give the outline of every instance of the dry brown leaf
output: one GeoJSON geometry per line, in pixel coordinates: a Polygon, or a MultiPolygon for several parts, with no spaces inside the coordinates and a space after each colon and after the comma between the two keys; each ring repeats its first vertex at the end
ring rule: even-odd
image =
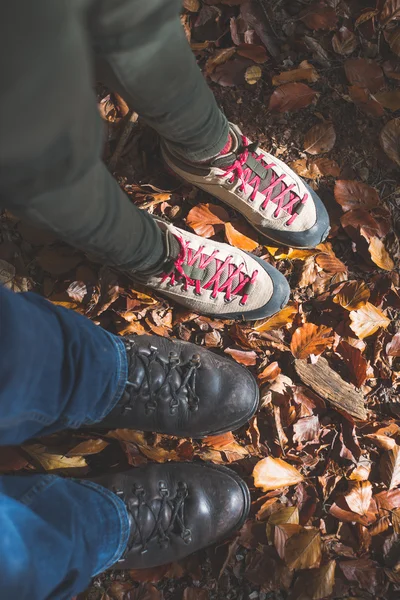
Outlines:
{"type": "Polygon", "coordinates": [[[308,569],[318,567],[321,561],[322,553],[322,549],[321,538],[319,530],[314,528],[304,529],[298,533],[290,537],[287,541],[285,547],[285,561],[288,567],[295,570],[308,569]]]}
{"type": "Polygon", "coordinates": [[[316,265],[314,256],[309,256],[305,261],[298,284],[298,286],[300,289],[308,286],[314,283],[316,279],[318,273],[318,269],[316,265]]]}
{"type": "Polygon", "coordinates": [[[370,239],[368,248],[372,261],[379,267],[384,270],[391,271],[393,270],[395,266],[394,262],[389,255],[383,242],[377,237],[375,236],[370,239]]]}
{"type": "Polygon", "coordinates": [[[327,273],[333,273],[331,274],[340,273],[347,273],[347,268],[342,261],[339,260],[333,253],[331,254],[325,253],[321,253],[316,256],[316,263],[327,273]]]}
{"type": "Polygon", "coordinates": [[[228,48],[224,48],[219,50],[211,57],[207,61],[205,68],[205,72],[209,75],[215,70],[217,66],[223,64],[229,60],[236,52],[236,47],[232,47],[228,48]]]}
{"type": "Polygon", "coordinates": [[[269,110],[272,112],[277,112],[281,113],[299,110],[310,105],[317,96],[317,93],[304,83],[287,83],[276,88],[271,96],[269,104],[269,110]]]}
{"type": "Polygon", "coordinates": [[[183,4],[184,8],[190,12],[198,12],[200,8],[200,1],[198,0],[183,0],[183,4]]]}
{"type": "Polygon", "coordinates": [[[336,201],[341,205],[344,211],[349,211],[355,209],[362,208],[368,210],[375,208],[380,204],[379,195],[375,189],[362,182],[347,180],[338,180],[335,184],[335,188],[334,193],[336,201]]]}
{"type": "Polygon", "coordinates": [[[364,384],[367,377],[367,370],[368,364],[366,360],[359,349],[347,343],[346,341],[342,340],[338,346],[337,351],[342,357],[347,365],[352,383],[359,388],[364,384]]]}
{"type": "Polygon", "coordinates": [[[369,336],[376,332],[380,328],[387,328],[390,323],[390,319],[387,318],[381,310],[377,308],[371,303],[367,302],[365,305],[358,309],[350,312],[350,318],[351,322],[350,326],[354,333],[361,339],[369,336]]]}
{"type": "Polygon", "coordinates": [[[385,83],[382,69],[377,62],[363,58],[355,58],[346,60],[344,66],[347,79],[352,85],[356,85],[367,89],[374,94],[384,87],[385,83]]]}
{"type": "Polygon", "coordinates": [[[75,472],[78,474],[84,474],[87,470],[87,464],[85,459],[81,456],[68,457],[57,453],[40,444],[28,444],[23,446],[23,450],[35,461],[41,465],[45,471],[62,471],[67,470],[72,476],[75,472]]]}
{"type": "Polygon", "coordinates": [[[269,456],[269,457],[263,459],[257,463],[253,471],[254,482],[255,486],[260,488],[265,492],[297,484],[304,479],[303,475],[293,466],[278,458],[274,458],[269,456]]]}
{"type": "Polygon", "coordinates": [[[11,289],[13,280],[16,274],[16,270],[14,266],[10,263],[4,260],[0,259],[0,285],[7,287],[9,289],[11,289]]]}
{"type": "Polygon", "coordinates": [[[372,484],[368,481],[356,481],[349,484],[349,491],[345,495],[345,497],[347,504],[352,511],[362,516],[368,512],[372,498],[372,484]]]}
{"type": "Polygon", "coordinates": [[[277,511],[272,514],[269,518],[266,527],[267,538],[270,544],[272,544],[274,540],[274,533],[276,525],[289,524],[299,525],[299,512],[297,506],[292,506],[290,507],[284,507],[277,511]]]}
{"type": "Polygon", "coordinates": [[[284,71],[277,75],[272,78],[272,83],[274,86],[278,86],[282,84],[287,83],[302,81],[315,82],[319,79],[319,76],[313,65],[312,65],[306,61],[302,61],[299,68],[288,71],[284,71]]]}
{"type": "Polygon", "coordinates": [[[383,107],[388,109],[393,112],[394,112],[400,109],[400,90],[388,90],[390,91],[385,91],[375,94],[375,98],[383,107]]]}
{"type": "Polygon", "coordinates": [[[292,337],[290,349],[294,357],[298,359],[307,359],[311,354],[315,355],[319,355],[323,353],[325,349],[331,346],[333,342],[332,329],[323,325],[319,326],[312,323],[305,323],[304,325],[296,329],[292,337]]]}
{"type": "Polygon", "coordinates": [[[278,554],[282,560],[284,560],[285,554],[285,548],[287,540],[292,536],[299,533],[303,529],[300,525],[296,524],[289,523],[285,523],[280,525],[276,525],[274,528],[274,545],[278,554]]]}
{"type": "Polygon", "coordinates": [[[107,441],[99,438],[93,439],[86,440],[80,443],[76,446],[67,452],[66,457],[78,456],[83,456],[97,454],[106,448],[110,444],[107,441]]]}
{"type": "Polygon", "coordinates": [[[333,302],[339,304],[348,311],[356,310],[364,306],[370,298],[370,291],[364,281],[348,281],[342,286],[340,290],[333,298],[333,302]]]}
{"type": "Polygon", "coordinates": [[[308,27],[313,30],[331,30],[335,28],[338,18],[334,9],[322,1],[314,1],[300,13],[300,18],[306,25],[308,27]]]}
{"type": "Polygon", "coordinates": [[[400,331],[393,336],[393,337],[390,342],[386,345],[386,352],[388,356],[400,357],[400,331]]]}
{"type": "Polygon", "coordinates": [[[346,26],[342,26],[334,35],[332,39],[332,46],[334,51],[338,54],[343,56],[347,56],[351,54],[357,48],[358,44],[358,40],[354,33],[347,28],[346,26]]]}
{"type": "Polygon", "coordinates": [[[400,4],[399,0],[386,0],[383,5],[383,7],[379,17],[380,22],[382,26],[386,26],[390,21],[400,19],[400,4]]]}
{"type": "Polygon", "coordinates": [[[254,251],[258,246],[258,242],[248,237],[239,231],[229,222],[225,223],[225,234],[228,241],[231,245],[241,249],[245,251],[250,252],[254,251]]]}
{"type": "Polygon", "coordinates": [[[305,136],[304,147],[305,152],[314,155],[326,153],[330,151],[334,147],[336,140],[336,133],[332,123],[325,121],[312,127],[305,136]]]}
{"type": "Polygon", "coordinates": [[[335,582],[335,577],[336,561],[331,559],[328,563],[317,569],[308,570],[300,573],[295,583],[292,596],[293,600],[320,600],[331,597],[335,582]]]}
{"type": "Polygon", "coordinates": [[[258,373],[257,377],[260,382],[263,383],[271,382],[275,380],[281,372],[281,370],[277,362],[275,361],[270,364],[262,371],[258,373]]]}
{"type": "Polygon", "coordinates": [[[236,50],[238,55],[239,55],[252,60],[257,63],[262,64],[266,62],[268,58],[265,47],[260,45],[248,44],[244,43],[239,45],[236,50]]]}
{"type": "MultiPolygon", "coordinates": [[[[210,595],[208,590],[204,588],[194,587],[186,587],[184,590],[182,597],[182,600],[208,600],[210,595]]],[[[142,600],[141,596],[138,600],[142,600]]]]}
{"type": "Polygon", "coordinates": [[[293,425],[293,433],[294,431],[293,440],[294,443],[298,442],[301,443],[316,440],[321,430],[320,429],[319,419],[317,415],[313,415],[313,416],[301,418],[293,425]]]}
{"type": "Polygon", "coordinates": [[[340,168],[336,161],[325,157],[321,157],[316,159],[309,163],[308,169],[313,179],[318,178],[322,176],[326,176],[339,177],[341,169],[340,168]]]}
{"type": "Polygon", "coordinates": [[[396,118],[388,122],[383,128],[380,134],[380,142],[383,149],[389,158],[398,165],[400,165],[400,118],[396,118]]]}
{"type": "Polygon", "coordinates": [[[384,115],[385,112],[383,107],[367,89],[356,85],[349,86],[349,94],[351,99],[356,106],[366,114],[374,118],[378,118],[384,115]]]}
{"type": "Polygon", "coordinates": [[[224,348],[224,352],[230,355],[234,360],[240,364],[247,366],[251,366],[256,364],[257,356],[256,352],[252,351],[246,351],[240,350],[233,348],[224,348]]]}
{"type": "Polygon", "coordinates": [[[209,204],[200,204],[192,208],[188,214],[186,220],[187,225],[193,229],[197,234],[207,238],[212,237],[215,233],[214,225],[223,225],[229,218],[228,213],[220,206],[209,204]]]}
{"type": "Polygon", "coordinates": [[[380,473],[383,481],[387,487],[391,490],[400,484],[400,446],[396,445],[393,449],[386,452],[382,455],[380,462],[380,473]]]}
{"type": "Polygon", "coordinates": [[[392,523],[393,529],[396,534],[400,534],[400,509],[395,509],[391,514],[392,519],[392,523]]]}
{"type": "Polygon", "coordinates": [[[274,315],[262,321],[255,322],[254,329],[259,332],[265,332],[280,328],[292,324],[293,321],[298,311],[298,308],[296,304],[289,304],[280,311],[274,315]]]}

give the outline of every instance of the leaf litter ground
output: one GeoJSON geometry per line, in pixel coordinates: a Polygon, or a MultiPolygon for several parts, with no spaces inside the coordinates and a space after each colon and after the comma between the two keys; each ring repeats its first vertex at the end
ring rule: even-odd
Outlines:
{"type": "Polygon", "coordinates": [[[258,324],[225,322],[191,314],[131,283],[128,279],[5,212],[1,218],[0,281],[14,291],[34,290],[55,303],[76,310],[116,334],[150,333],[193,341],[251,368],[261,387],[260,409],[247,427],[237,432],[196,441],[126,430],[111,432],[67,432],[0,450],[0,468],[3,473],[44,471],[79,477],[153,462],[204,460],[231,466],[248,481],[253,499],[251,516],[237,537],[179,563],[147,571],[109,572],[96,578],[79,600],[240,599],[310,600],[347,598],[395,600],[400,597],[400,346],[399,228],[400,102],[400,2],[392,0],[365,3],[357,0],[259,2],[235,0],[185,0],[182,22],[191,45],[227,117],[241,127],[248,136],[293,166],[323,197],[332,218],[332,232],[328,241],[313,251],[271,246],[256,235],[240,216],[203,193],[180,183],[166,173],[158,157],[157,140],[118,96],[98,85],[99,107],[108,133],[104,159],[135,204],[206,237],[225,241],[264,257],[287,276],[293,290],[289,305],[278,314],[258,324]]]}

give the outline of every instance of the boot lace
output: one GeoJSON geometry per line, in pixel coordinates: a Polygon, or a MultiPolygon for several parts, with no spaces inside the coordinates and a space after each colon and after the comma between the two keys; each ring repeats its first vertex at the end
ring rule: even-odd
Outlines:
{"type": "Polygon", "coordinates": [[[224,261],[218,258],[219,250],[214,250],[211,255],[204,254],[205,246],[203,245],[196,249],[191,248],[190,241],[186,241],[176,234],[176,238],[180,245],[180,251],[178,256],[174,263],[172,271],[163,274],[162,281],[163,282],[169,279],[169,284],[174,285],[178,279],[182,279],[184,283],[184,289],[188,292],[189,286],[194,287],[195,294],[201,296],[204,291],[208,290],[212,290],[211,296],[212,300],[217,298],[218,293],[224,293],[224,298],[226,302],[231,301],[233,296],[242,296],[240,304],[245,305],[248,301],[250,289],[257,279],[258,271],[254,270],[250,276],[243,272],[244,265],[246,264],[242,263],[237,266],[232,263],[234,256],[228,256],[224,261]],[[199,279],[192,278],[185,273],[184,266],[195,266],[197,270],[204,271],[215,260],[216,271],[205,284],[199,279]]]}
{"type": "Polygon", "coordinates": [[[258,192],[265,196],[265,200],[261,203],[261,208],[265,209],[270,201],[278,205],[274,213],[274,217],[278,218],[283,210],[291,215],[285,225],[290,226],[298,216],[299,212],[297,212],[300,206],[305,204],[309,196],[306,192],[302,198],[292,191],[295,187],[295,184],[286,185],[285,181],[286,174],[279,176],[272,170],[277,166],[273,163],[268,164],[265,160],[262,154],[257,154],[258,142],[252,143],[244,136],[242,136],[243,149],[236,157],[234,163],[225,169],[224,174],[219,176],[224,177],[232,172],[232,177],[228,183],[233,183],[235,176],[241,182],[240,191],[244,193],[246,184],[252,186],[253,190],[249,197],[249,201],[254,201],[258,192]],[[261,177],[250,167],[246,164],[250,155],[267,170],[272,169],[270,182],[266,188],[262,190],[259,189],[262,181],[261,177]],[[272,194],[277,186],[281,186],[281,191],[272,199],[272,194]],[[289,194],[289,199],[285,202],[287,194],[289,194]]]}
{"type": "MultiPolygon", "coordinates": [[[[163,360],[159,355],[159,351],[157,347],[150,345],[148,354],[135,347],[134,341],[126,342],[128,347],[127,349],[129,356],[133,354],[140,363],[143,368],[144,376],[139,386],[128,379],[126,383],[126,387],[134,387],[136,392],[145,394],[148,398],[145,404],[146,415],[156,410],[157,408],[161,390],[163,390],[163,399],[165,396],[165,386],[168,385],[171,398],[169,406],[170,414],[176,414],[180,403],[180,391],[185,390],[187,394],[187,403],[190,410],[194,412],[198,410],[199,404],[199,398],[196,392],[196,379],[197,371],[201,365],[200,355],[195,354],[186,362],[182,362],[179,356],[176,352],[171,351],[168,356],[168,361],[163,360]],[[164,377],[162,383],[155,388],[152,376],[152,372],[156,363],[161,366],[164,372],[164,377]],[[172,385],[172,379],[175,375],[177,371],[180,379],[180,386],[172,385]]],[[[133,409],[128,400],[127,403],[121,405],[122,413],[133,409]]]]}
{"type": "Polygon", "coordinates": [[[160,481],[159,486],[159,498],[150,502],[146,500],[146,493],[143,486],[137,484],[133,486],[131,495],[127,498],[122,490],[114,490],[117,495],[124,501],[135,525],[135,533],[132,541],[128,546],[121,560],[122,562],[131,549],[139,542],[142,554],[147,553],[149,543],[156,539],[161,548],[168,548],[171,535],[179,535],[187,545],[192,541],[191,530],[185,525],[184,505],[189,493],[187,484],[179,481],[175,496],[171,497],[170,492],[165,481],[160,481]],[[149,532],[149,517],[153,521],[151,530],[149,532]],[[164,526],[167,519],[168,524],[164,526]]]}

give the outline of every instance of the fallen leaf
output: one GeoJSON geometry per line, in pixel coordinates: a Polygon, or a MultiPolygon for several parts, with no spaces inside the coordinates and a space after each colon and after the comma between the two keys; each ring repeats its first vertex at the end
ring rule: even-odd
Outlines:
{"type": "Polygon", "coordinates": [[[332,123],[325,121],[312,127],[305,136],[304,147],[305,152],[314,155],[326,153],[330,151],[334,147],[336,140],[336,133],[332,123]]]}
{"type": "Polygon", "coordinates": [[[400,109],[400,90],[388,90],[390,91],[385,91],[375,94],[375,98],[383,107],[388,109],[393,112],[394,112],[400,109]]]}
{"type": "Polygon", "coordinates": [[[385,112],[383,107],[367,89],[356,85],[349,86],[349,94],[351,99],[356,106],[366,114],[374,118],[378,118],[384,115],[385,112]]]}
{"type": "Polygon", "coordinates": [[[364,384],[367,377],[367,368],[368,364],[366,360],[359,349],[347,343],[346,341],[342,340],[338,346],[337,351],[342,357],[347,365],[352,383],[359,388],[364,384]]]}
{"type": "Polygon", "coordinates": [[[339,260],[333,253],[331,254],[325,253],[321,253],[316,256],[316,262],[325,272],[334,274],[337,273],[347,273],[347,268],[342,261],[339,260]]]}
{"type": "Polygon", "coordinates": [[[343,285],[339,291],[333,298],[333,302],[339,304],[348,311],[356,310],[366,305],[370,297],[370,291],[364,281],[348,281],[343,285]]]}
{"type": "Polygon", "coordinates": [[[229,446],[236,441],[232,432],[227,432],[227,433],[216,435],[211,436],[207,436],[203,441],[206,445],[215,449],[220,450],[225,448],[229,446]]]}
{"type": "Polygon", "coordinates": [[[78,456],[83,456],[97,454],[106,448],[110,444],[105,440],[99,438],[97,439],[92,439],[86,440],[80,443],[76,446],[67,452],[66,457],[78,456]]]}
{"type": "Polygon", "coordinates": [[[387,25],[390,21],[400,19],[400,4],[399,0],[385,0],[382,10],[379,16],[380,23],[383,27],[387,25]]]}
{"type": "Polygon", "coordinates": [[[274,458],[269,456],[269,457],[263,459],[257,463],[253,471],[254,483],[256,487],[260,487],[265,492],[297,484],[304,479],[301,473],[293,466],[278,458],[274,458]]]}
{"type": "Polygon", "coordinates": [[[18,471],[26,467],[29,463],[28,459],[23,454],[18,447],[12,446],[2,446],[0,449],[0,473],[6,473],[11,472],[18,471]]]}
{"type": "Polygon", "coordinates": [[[260,45],[250,44],[243,43],[238,46],[236,50],[239,55],[252,60],[257,63],[262,64],[266,62],[268,58],[265,47],[260,45]]]}
{"type": "Polygon", "coordinates": [[[320,432],[320,428],[319,419],[317,415],[313,415],[313,416],[301,418],[293,425],[293,442],[299,442],[301,443],[314,440],[318,437],[320,432]]]}
{"type": "Polygon", "coordinates": [[[354,333],[361,339],[369,336],[376,332],[380,328],[387,328],[390,323],[390,319],[387,318],[382,311],[369,302],[368,301],[365,305],[358,309],[350,312],[350,318],[351,322],[350,326],[354,333]]]}
{"type": "Polygon", "coordinates": [[[395,509],[391,514],[392,519],[392,523],[393,529],[396,534],[400,534],[400,509],[395,509]]]}
{"type": "Polygon", "coordinates": [[[334,9],[322,1],[316,1],[307,6],[300,14],[300,18],[306,25],[308,27],[313,30],[331,30],[335,28],[338,18],[334,9]]]}
{"type": "Polygon", "coordinates": [[[385,223],[381,218],[379,221],[372,216],[367,210],[359,209],[355,209],[347,212],[340,219],[342,227],[343,227],[348,235],[358,243],[361,234],[367,239],[375,235],[378,237],[384,237],[388,233],[388,229],[390,229],[390,225],[387,218],[385,223]]]}
{"type": "Polygon", "coordinates": [[[332,39],[332,46],[334,51],[338,54],[343,56],[347,56],[351,54],[357,48],[358,44],[358,40],[354,33],[347,28],[346,26],[342,26],[334,35],[332,39]]]}
{"type": "Polygon", "coordinates": [[[296,580],[291,598],[294,600],[321,600],[325,598],[331,597],[335,582],[335,574],[336,564],[335,560],[330,560],[328,563],[317,569],[312,569],[301,572],[296,580]]]}
{"type": "Polygon", "coordinates": [[[296,329],[292,337],[290,349],[294,357],[298,359],[307,359],[311,354],[316,355],[320,355],[327,348],[332,345],[333,341],[332,333],[332,329],[323,325],[319,326],[312,323],[307,323],[296,329]]]}
{"type": "Polygon", "coordinates": [[[198,12],[200,8],[200,1],[198,0],[183,0],[183,5],[185,9],[191,12],[198,12]]]}
{"type": "Polygon", "coordinates": [[[228,221],[225,225],[225,234],[228,241],[231,245],[241,249],[245,251],[250,252],[254,251],[258,246],[258,242],[248,237],[239,231],[228,221]]]}
{"type": "Polygon", "coordinates": [[[380,134],[380,143],[383,149],[389,158],[398,165],[400,165],[400,118],[396,118],[388,122],[383,128],[380,134]]]}
{"type": "Polygon", "coordinates": [[[341,170],[337,162],[331,159],[322,157],[316,159],[309,163],[308,168],[311,178],[318,178],[322,176],[326,176],[339,177],[341,170]]]}
{"type": "Polygon", "coordinates": [[[384,79],[383,70],[377,62],[363,58],[353,58],[345,61],[344,66],[347,79],[352,85],[356,85],[367,89],[374,94],[384,87],[385,84],[384,79]]]}
{"type": "Polygon", "coordinates": [[[209,592],[208,590],[204,588],[192,587],[186,587],[183,592],[182,599],[185,600],[208,600],[209,596],[209,592]]]}
{"type": "Polygon", "coordinates": [[[321,537],[318,529],[312,528],[308,529],[304,529],[298,533],[290,537],[287,541],[285,547],[285,562],[289,568],[297,570],[314,568],[319,566],[322,556],[321,537]]]}
{"type": "Polygon", "coordinates": [[[268,365],[263,371],[259,372],[257,376],[258,380],[262,383],[271,382],[275,380],[281,372],[281,370],[277,362],[275,361],[268,365]]]}
{"type": "Polygon", "coordinates": [[[4,260],[0,259],[0,285],[7,287],[9,290],[12,286],[12,282],[16,274],[16,270],[14,266],[10,263],[4,260]]]}
{"type": "Polygon", "coordinates": [[[361,208],[368,210],[375,208],[380,204],[379,195],[375,189],[364,183],[356,181],[342,180],[338,180],[335,184],[334,194],[336,200],[342,207],[344,211],[361,208]]]}
{"type": "Polygon", "coordinates": [[[259,332],[265,332],[291,325],[298,311],[297,305],[293,304],[288,304],[280,311],[271,317],[270,317],[265,320],[256,322],[254,326],[254,329],[259,332]]]}
{"type": "Polygon", "coordinates": [[[272,79],[272,83],[274,86],[278,86],[282,84],[301,81],[307,81],[313,83],[319,80],[319,76],[313,65],[304,60],[300,65],[300,68],[295,69],[288,71],[282,71],[279,75],[275,75],[272,79]]]}
{"type": "Polygon", "coordinates": [[[210,75],[211,80],[224,87],[232,87],[244,84],[245,82],[245,75],[247,68],[253,66],[250,60],[240,56],[218,65],[210,75]]]}
{"type": "Polygon", "coordinates": [[[220,206],[209,204],[200,204],[192,208],[188,214],[186,220],[187,225],[193,229],[197,234],[207,238],[212,237],[215,233],[214,225],[224,225],[229,219],[228,213],[220,206]]]}
{"type": "Polygon", "coordinates": [[[262,72],[261,68],[257,65],[252,65],[254,66],[249,66],[246,70],[244,75],[245,79],[248,84],[253,85],[257,83],[260,79],[262,74],[262,72]]]}
{"type": "Polygon", "coordinates": [[[297,506],[292,506],[290,507],[283,507],[278,510],[271,515],[268,520],[266,527],[267,538],[270,544],[272,544],[274,540],[275,532],[275,528],[277,525],[288,524],[292,524],[299,525],[299,512],[297,506]]]}
{"type": "Polygon", "coordinates": [[[233,348],[224,348],[224,352],[230,355],[234,360],[240,364],[247,366],[251,366],[256,364],[257,354],[253,351],[246,351],[240,350],[233,348]]]}
{"type": "Polygon", "coordinates": [[[347,504],[352,511],[362,516],[368,512],[372,498],[372,484],[368,481],[357,481],[349,484],[349,491],[345,495],[345,497],[347,504]]]}
{"type": "Polygon", "coordinates": [[[386,352],[388,356],[400,357],[400,331],[393,336],[391,340],[386,346],[386,352]]]}
{"type": "Polygon", "coordinates": [[[316,97],[317,93],[304,83],[288,83],[282,85],[275,89],[271,96],[269,104],[269,110],[272,112],[277,112],[282,113],[290,111],[295,111],[301,109],[310,105],[316,97]]]}
{"type": "Polygon", "coordinates": [[[205,66],[205,70],[206,74],[210,75],[215,70],[217,66],[222,64],[228,61],[236,52],[236,47],[231,47],[229,48],[224,48],[219,50],[212,56],[208,59],[205,66]]]}
{"type": "Polygon", "coordinates": [[[393,449],[386,452],[382,455],[380,462],[380,473],[383,481],[387,487],[391,490],[400,484],[400,446],[396,445],[393,449]]]}
{"type": "Polygon", "coordinates": [[[82,474],[87,471],[87,464],[84,458],[81,456],[68,457],[57,453],[48,449],[44,446],[40,444],[27,444],[22,447],[25,452],[35,461],[41,465],[45,471],[61,471],[68,470],[68,473],[72,475],[75,473],[82,474]]]}
{"type": "Polygon", "coordinates": [[[384,270],[391,271],[393,270],[395,266],[394,262],[389,255],[382,240],[375,236],[369,239],[369,245],[368,249],[372,260],[377,266],[384,270]]]}
{"type": "Polygon", "coordinates": [[[345,561],[339,563],[340,568],[347,579],[353,582],[357,582],[361,588],[369,591],[374,597],[375,591],[378,586],[378,582],[380,578],[378,574],[378,564],[371,560],[364,558],[365,559],[360,559],[345,561]]]}
{"type": "Polygon", "coordinates": [[[273,542],[277,552],[280,558],[284,561],[285,553],[285,548],[287,540],[292,536],[299,533],[303,529],[300,525],[292,523],[283,523],[274,527],[274,538],[273,542]]]}

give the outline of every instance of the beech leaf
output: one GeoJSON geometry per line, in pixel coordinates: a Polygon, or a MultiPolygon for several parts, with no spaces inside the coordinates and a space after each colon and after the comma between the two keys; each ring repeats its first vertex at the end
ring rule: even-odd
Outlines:
{"type": "Polygon", "coordinates": [[[372,260],[377,266],[384,270],[391,271],[393,270],[395,266],[394,262],[388,253],[382,240],[375,236],[369,239],[369,245],[368,249],[372,260]]]}
{"type": "Polygon", "coordinates": [[[349,490],[345,495],[346,502],[350,509],[354,512],[361,515],[365,515],[368,511],[372,498],[372,484],[368,481],[358,481],[350,483],[349,490]]]}
{"type": "Polygon", "coordinates": [[[369,336],[376,332],[380,328],[387,328],[390,323],[390,319],[387,318],[382,311],[377,308],[371,303],[367,302],[364,306],[356,310],[350,312],[350,318],[351,322],[350,326],[354,333],[361,339],[369,336]]]}
{"type": "Polygon", "coordinates": [[[254,482],[255,486],[260,488],[265,492],[297,484],[304,479],[303,475],[294,467],[283,460],[278,458],[269,457],[263,459],[257,463],[253,471],[254,482]]]}
{"type": "Polygon", "coordinates": [[[316,97],[317,93],[304,83],[286,83],[275,89],[271,96],[269,104],[269,110],[273,112],[277,112],[281,113],[298,110],[306,107],[310,105],[316,97]]]}
{"type": "Polygon", "coordinates": [[[304,147],[305,152],[314,155],[326,153],[330,151],[334,147],[336,140],[336,133],[333,124],[325,121],[312,127],[305,136],[304,147]]]}
{"type": "Polygon", "coordinates": [[[296,329],[292,337],[291,344],[291,351],[294,357],[298,359],[307,359],[311,354],[316,355],[322,354],[327,347],[331,346],[333,342],[332,329],[323,325],[319,326],[311,323],[305,323],[304,325],[296,329]]]}
{"type": "Polygon", "coordinates": [[[386,452],[382,455],[380,463],[380,473],[383,481],[387,486],[390,490],[399,485],[400,483],[400,446],[396,445],[393,449],[386,452]]]}
{"type": "Polygon", "coordinates": [[[363,88],[367,88],[371,93],[376,93],[385,86],[383,71],[379,64],[375,61],[370,60],[363,58],[354,58],[346,60],[344,66],[347,79],[351,84],[359,86],[363,88]]]}
{"type": "Polygon", "coordinates": [[[321,537],[318,529],[312,528],[308,529],[304,529],[298,533],[290,537],[287,541],[285,547],[285,562],[289,568],[297,570],[314,568],[319,566],[322,556],[321,537]]]}
{"type": "Polygon", "coordinates": [[[225,224],[225,234],[228,241],[231,245],[241,249],[245,251],[250,252],[254,251],[258,246],[258,242],[254,240],[237,230],[230,222],[229,222],[225,224]]]}
{"type": "Polygon", "coordinates": [[[398,165],[400,165],[400,118],[396,118],[388,122],[383,128],[380,134],[380,143],[384,151],[390,159],[398,165]]]}
{"type": "Polygon", "coordinates": [[[293,322],[294,318],[298,311],[297,305],[293,304],[288,304],[280,311],[271,317],[270,317],[265,320],[257,322],[254,326],[254,329],[259,332],[265,332],[280,328],[289,325],[293,322]]]}
{"type": "Polygon", "coordinates": [[[334,194],[336,200],[342,207],[345,212],[353,209],[362,208],[368,210],[375,208],[380,204],[379,195],[375,189],[362,182],[345,180],[338,180],[335,184],[334,194]]]}
{"type": "Polygon", "coordinates": [[[187,216],[186,221],[187,225],[193,229],[197,234],[207,238],[212,237],[215,233],[214,225],[224,225],[225,222],[229,220],[228,213],[220,206],[209,204],[199,204],[190,210],[187,216]]]}
{"type": "Polygon", "coordinates": [[[348,311],[357,310],[366,304],[370,297],[370,291],[364,281],[347,281],[337,294],[333,298],[333,302],[339,304],[348,311]]]}
{"type": "Polygon", "coordinates": [[[301,572],[296,581],[293,591],[293,598],[296,600],[320,600],[331,597],[335,582],[335,574],[336,564],[335,560],[330,560],[328,563],[317,569],[313,569],[301,572]]]}
{"type": "Polygon", "coordinates": [[[272,514],[269,518],[266,527],[267,538],[270,543],[273,543],[274,539],[274,530],[277,525],[289,524],[294,525],[299,525],[299,512],[297,506],[292,506],[290,507],[284,507],[277,511],[272,514]]]}
{"type": "Polygon", "coordinates": [[[346,26],[342,26],[334,35],[332,39],[332,46],[334,51],[338,54],[345,56],[350,55],[357,48],[358,44],[358,40],[354,33],[347,28],[346,26]]]}
{"type": "Polygon", "coordinates": [[[313,30],[331,30],[335,28],[338,18],[334,9],[322,1],[314,1],[302,11],[300,15],[301,20],[305,23],[307,27],[313,30]]]}

